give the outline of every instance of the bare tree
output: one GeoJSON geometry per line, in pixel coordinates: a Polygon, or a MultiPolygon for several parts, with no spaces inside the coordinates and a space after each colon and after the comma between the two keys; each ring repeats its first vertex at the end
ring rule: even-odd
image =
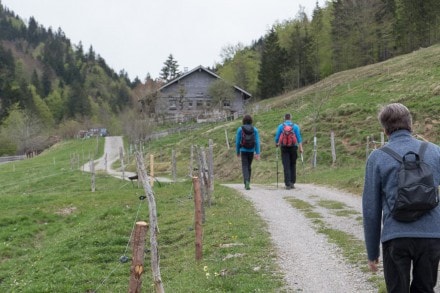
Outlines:
{"type": "Polygon", "coordinates": [[[8,137],[11,142],[16,145],[16,149],[18,153],[25,153],[23,152],[42,150],[45,146],[47,138],[44,134],[44,129],[40,120],[29,111],[20,109],[16,104],[12,109],[2,125],[2,132],[3,136],[8,137]]]}
{"type": "Polygon", "coordinates": [[[212,96],[212,103],[211,108],[218,108],[219,110],[223,110],[223,108],[225,101],[232,101],[234,96],[234,93],[233,86],[225,81],[221,79],[217,79],[216,81],[212,82],[212,83],[209,87],[208,91],[210,96],[212,96]]]}
{"type": "Polygon", "coordinates": [[[130,110],[126,110],[121,114],[120,118],[122,125],[123,133],[128,137],[130,142],[135,144],[139,142],[144,142],[148,135],[152,133],[154,125],[148,117],[144,117],[143,115],[139,115],[136,111],[130,110]]]}

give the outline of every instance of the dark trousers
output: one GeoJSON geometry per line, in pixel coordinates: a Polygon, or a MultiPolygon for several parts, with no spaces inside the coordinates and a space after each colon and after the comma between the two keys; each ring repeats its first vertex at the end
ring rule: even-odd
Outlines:
{"type": "Polygon", "coordinates": [[[289,186],[296,183],[296,170],[297,152],[298,148],[299,147],[296,146],[292,147],[281,147],[281,157],[283,166],[284,174],[284,181],[286,186],[289,186]]]}
{"type": "Polygon", "coordinates": [[[406,292],[417,293],[421,292],[430,293],[434,293],[434,288],[436,284],[440,257],[440,239],[430,238],[398,238],[383,243],[383,252],[384,274],[388,293],[408,293],[406,292]],[[412,278],[411,275],[411,266],[412,268],[412,278]]]}
{"type": "Polygon", "coordinates": [[[241,152],[241,155],[242,171],[244,183],[249,182],[250,182],[251,174],[251,167],[254,156],[254,153],[252,152],[241,152]]]}

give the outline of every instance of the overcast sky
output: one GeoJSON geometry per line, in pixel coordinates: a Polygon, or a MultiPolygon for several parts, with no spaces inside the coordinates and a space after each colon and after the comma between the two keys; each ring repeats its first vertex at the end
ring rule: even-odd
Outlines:
{"type": "MultiPolygon", "coordinates": [[[[190,70],[199,65],[210,66],[221,61],[220,53],[224,47],[241,43],[246,46],[264,35],[274,23],[295,18],[301,6],[305,8],[306,14],[311,18],[313,10],[316,4],[316,0],[0,0],[2,4],[14,12],[27,22],[32,15],[41,26],[55,30],[61,29],[74,45],[78,45],[81,40],[85,53],[91,45],[95,52],[105,59],[108,65],[118,73],[124,69],[132,80],[137,76],[143,81],[148,72],[154,78],[158,77],[161,69],[169,54],[173,55],[182,71],[186,67],[190,70]]],[[[325,4],[325,0],[317,0],[322,8],[325,4]]]]}

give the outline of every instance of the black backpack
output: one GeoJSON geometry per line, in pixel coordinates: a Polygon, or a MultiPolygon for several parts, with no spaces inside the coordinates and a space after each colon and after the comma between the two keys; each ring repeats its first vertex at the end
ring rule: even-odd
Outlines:
{"type": "MultiPolygon", "coordinates": [[[[401,163],[398,175],[398,189],[394,205],[391,211],[393,218],[399,221],[406,222],[411,222],[417,220],[432,209],[438,206],[439,201],[438,188],[434,183],[433,174],[430,166],[423,161],[423,156],[429,143],[422,142],[418,154],[412,151],[408,152],[402,157],[390,148],[385,146],[379,149],[390,155],[401,163]],[[410,160],[406,157],[409,156],[410,160]]],[[[386,201],[389,208],[388,200],[386,201]]]]}
{"type": "Polygon", "coordinates": [[[251,149],[255,147],[255,133],[254,128],[252,125],[248,124],[242,126],[242,133],[241,137],[240,146],[249,149],[251,149]]]}

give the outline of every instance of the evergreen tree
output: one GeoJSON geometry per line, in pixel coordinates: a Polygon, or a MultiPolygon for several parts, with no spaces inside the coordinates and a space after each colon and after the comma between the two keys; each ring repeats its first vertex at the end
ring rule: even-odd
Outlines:
{"type": "Polygon", "coordinates": [[[310,29],[313,40],[311,51],[311,57],[310,59],[314,68],[315,77],[315,81],[319,81],[320,79],[328,76],[333,73],[332,61],[332,57],[331,24],[331,13],[330,9],[322,9],[316,2],[316,6],[314,10],[312,19],[310,29]]]}
{"type": "Polygon", "coordinates": [[[48,96],[51,90],[52,85],[51,84],[51,71],[50,67],[45,64],[43,66],[43,72],[41,80],[42,93],[42,97],[44,98],[48,96]]]}
{"type": "Polygon", "coordinates": [[[388,59],[392,57],[396,54],[396,38],[394,32],[396,24],[395,14],[396,8],[394,0],[383,0],[379,2],[378,10],[377,8],[376,12],[375,17],[377,29],[376,30],[377,46],[376,53],[378,61],[383,61],[388,59]]]}
{"type": "Polygon", "coordinates": [[[83,117],[88,117],[91,112],[90,102],[87,96],[86,92],[83,87],[79,82],[75,82],[72,86],[70,94],[69,93],[67,108],[69,117],[76,118],[76,116],[83,117]]]}
{"type": "Polygon", "coordinates": [[[290,90],[301,87],[316,81],[313,63],[313,57],[315,52],[313,50],[313,40],[310,36],[308,29],[310,25],[306,15],[303,10],[297,19],[292,22],[293,26],[293,29],[290,35],[287,52],[287,66],[283,75],[285,90],[290,90]]]}
{"type": "Polygon", "coordinates": [[[87,60],[90,62],[94,62],[95,60],[95,53],[92,46],[90,46],[89,49],[87,56],[87,60]]]}
{"type": "Polygon", "coordinates": [[[284,86],[282,76],[282,72],[284,72],[285,56],[285,51],[280,47],[277,34],[274,28],[272,28],[264,40],[260,68],[258,76],[258,88],[260,97],[264,99],[272,97],[282,93],[284,86]]]}
{"type": "Polygon", "coordinates": [[[422,47],[430,46],[439,40],[440,35],[440,5],[438,0],[396,0],[396,37],[399,48],[401,48],[401,53],[406,53],[422,47]]]}
{"type": "Polygon", "coordinates": [[[0,44],[0,122],[5,118],[8,108],[18,101],[17,95],[13,94],[13,85],[15,73],[15,65],[12,53],[10,50],[5,50],[0,44]]]}
{"type": "Polygon", "coordinates": [[[160,73],[160,78],[165,81],[167,82],[172,80],[172,79],[176,78],[180,75],[178,67],[179,67],[178,63],[174,58],[172,54],[170,54],[164,64],[160,73]]]}
{"type": "Polygon", "coordinates": [[[29,20],[27,31],[27,39],[30,43],[34,45],[38,44],[39,40],[39,35],[38,28],[39,30],[38,24],[34,17],[32,15],[29,20]]]}

